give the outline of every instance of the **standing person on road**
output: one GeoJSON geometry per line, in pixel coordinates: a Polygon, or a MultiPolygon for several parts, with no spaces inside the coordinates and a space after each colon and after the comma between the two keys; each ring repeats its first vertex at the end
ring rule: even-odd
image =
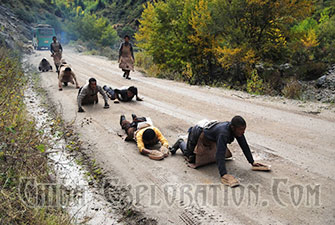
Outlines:
{"type": "Polygon", "coordinates": [[[79,90],[77,98],[78,106],[78,112],[84,112],[84,110],[81,105],[96,104],[98,103],[98,92],[103,96],[105,104],[104,103],[104,107],[105,109],[109,108],[108,99],[107,95],[105,93],[101,87],[102,86],[97,85],[97,82],[95,78],[90,78],[89,81],[90,82],[81,88],[79,90]]]}
{"type": "Polygon", "coordinates": [[[187,142],[186,144],[182,138],[178,139],[171,149],[171,154],[175,154],[180,147],[184,155],[190,163],[196,164],[197,158],[202,156],[203,159],[210,158],[216,160],[221,178],[222,183],[230,186],[231,187],[239,186],[239,181],[233,176],[227,173],[225,162],[226,158],[232,157],[231,153],[226,145],[232,143],[236,139],[244,154],[248,161],[252,166],[252,170],[270,171],[270,166],[254,162],[254,160],[248,144],[244,135],[246,124],[245,120],[240,116],[234,116],[230,122],[224,122],[210,121],[202,126],[197,125],[189,129],[189,133],[187,142]]]}
{"type": "Polygon", "coordinates": [[[51,53],[52,53],[51,57],[53,57],[55,66],[56,68],[56,72],[59,73],[59,67],[61,62],[62,56],[62,52],[63,50],[61,45],[57,40],[56,36],[54,36],[53,39],[53,43],[51,43],[50,48],[51,53]]]}
{"type": "Polygon", "coordinates": [[[119,58],[118,60],[119,64],[119,68],[121,68],[124,72],[123,77],[125,77],[127,79],[132,79],[128,76],[130,75],[130,70],[134,71],[134,64],[135,60],[134,57],[132,44],[129,42],[130,38],[127,34],[126,36],[125,34],[124,41],[121,45],[119,51],[119,58]]]}

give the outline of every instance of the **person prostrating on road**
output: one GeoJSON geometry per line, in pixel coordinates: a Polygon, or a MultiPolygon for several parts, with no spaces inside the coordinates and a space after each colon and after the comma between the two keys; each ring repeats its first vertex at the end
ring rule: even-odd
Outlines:
{"type": "Polygon", "coordinates": [[[130,141],[135,140],[138,148],[141,154],[146,155],[151,159],[156,160],[160,160],[168,156],[169,152],[168,147],[169,147],[167,139],[163,136],[159,129],[153,126],[150,118],[146,117],[138,117],[134,114],[132,114],[133,123],[128,122],[123,114],[120,118],[120,124],[122,128],[126,132],[127,136],[126,135],[125,141],[130,141]],[[160,146],[155,146],[160,143],[160,146]]]}
{"type": "Polygon", "coordinates": [[[102,86],[97,85],[97,82],[95,78],[90,78],[89,81],[89,83],[79,89],[78,96],[77,95],[78,108],[78,112],[84,112],[84,110],[81,105],[96,104],[98,103],[98,92],[103,96],[104,100],[104,107],[105,109],[109,108],[108,99],[107,95],[105,93],[101,87],[102,86]]]}
{"type": "Polygon", "coordinates": [[[239,181],[233,176],[228,173],[225,164],[225,159],[232,156],[226,145],[232,143],[236,139],[244,154],[248,161],[252,166],[252,170],[270,171],[270,166],[254,162],[254,160],[248,144],[244,135],[246,124],[245,120],[240,116],[234,116],[230,122],[209,121],[200,125],[200,124],[190,128],[187,143],[186,143],[180,137],[170,150],[171,154],[175,154],[178,149],[180,148],[190,164],[192,164],[196,167],[198,165],[216,161],[221,178],[222,183],[230,186],[231,187],[239,186],[239,181]],[[201,163],[198,158],[203,158],[201,163]]]}
{"type": "Polygon", "coordinates": [[[133,86],[128,87],[123,87],[119,89],[111,89],[113,88],[106,86],[108,85],[104,85],[103,88],[110,99],[114,101],[114,103],[119,103],[119,101],[124,102],[130,102],[136,95],[136,101],[143,101],[143,99],[138,96],[138,90],[137,88],[133,86]]]}
{"type": "Polygon", "coordinates": [[[64,86],[67,86],[69,82],[70,83],[75,84],[77,89],[79,89],[79,84],[78,84],[76,76],[69,64],[65,64],[67,63],[65,62],[60,65],[59,70],[60,72],[58,78],[59,81],[58,82],[59,91],[62,91],[62,83],[64,83],[64,86]]]}

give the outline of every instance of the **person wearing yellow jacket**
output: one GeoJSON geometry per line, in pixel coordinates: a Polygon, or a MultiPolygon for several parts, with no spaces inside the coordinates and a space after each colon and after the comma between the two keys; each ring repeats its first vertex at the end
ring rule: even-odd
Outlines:
{"type": "Polygon", "coordinates": [[[161,160],[169,155],[169,151],[168,149],[169,145],[167,140],[162,134],[159,129],[153,126],[149,118],[142,117],[138,118],[133,113],[133,122],[131,123],[127,121],[124,115],[121,115],[120,122],[121,127],[125,130],[127,136],[125,139],[126,141],[135,140],[138,148],[141,154],[146,155],[151,159],[156,160],[161,160]],[[158,150],[155,149],[158,143],[160,143],[160,146],[158,150]]]}

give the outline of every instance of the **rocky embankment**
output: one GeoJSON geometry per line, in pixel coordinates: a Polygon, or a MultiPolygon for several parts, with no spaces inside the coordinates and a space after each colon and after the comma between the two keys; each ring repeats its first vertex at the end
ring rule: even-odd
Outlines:
{"type": "Polygon", "coordinates": [[[19,48],[25,52],[29,52],[33,51],[30,41],[32,40],[32,34],[30,25],[17,18],[17,17],[12,11],[12,10],[6,7],[0,6],[0,43],[8,48],[14,49],[19,48]]]}
{"type": "Polygon", "coordinates": [[[325,74],[316,80],[308,82],[307,82],[302,86],[304,86],[304,90],[303,97],[304,99],[320,101],[324,103],[335,103],[335,65],[333,65],[325,74]]]}

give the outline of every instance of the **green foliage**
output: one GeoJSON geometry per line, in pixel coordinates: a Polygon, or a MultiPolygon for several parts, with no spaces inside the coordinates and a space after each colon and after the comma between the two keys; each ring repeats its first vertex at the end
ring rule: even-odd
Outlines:
{"type": "Polygon", "coordinates": [[[89,1],[77,1],[73,2],[61,1],[57,1],[57,6],[62,9],[67,18],[64,28],[67,34],[69,40],[77,40],[79,39],[89,44],[89,50],[100,48],[107,46],[114,47],[119,40],[119,38],[116,31],[105,17],[99,17],[93,13],[98,7],[103,7],[105,3],[102,1],[97,1],[93,3],[89,1]]]}
{"type": "Polygon", "coordinates": [[[247,80],[247,92],[250,93],[259,95],[264,93],[264,87],[263,80],[260,78],[256,69],[254,69],[251,74],[250,79],[247,80]]]}
{"type": "MultiPolygon", "coordinates": [[[[240,0],[229,1],[225,0],[191,0],[183,1],[170,0],[166,1],[158,1],[154,3],[147,3],[141,17],[139,30],[135,35],[139,47],[143,49],[145,54],[151,56],[154,65],[158,66],[160,74],[168,70],[173,73],[182,73],[183,79],[191,83],[215,83],[230,80],[241,84],[245,83],[255,64],[264,62],[276,65],[287,61],[292,53],[288,42],[293,34],[291,27],[297,24],[309,15],[313,8],[310,1],[304,0],[300,2],[287,0],[280,1],[240,0]]],[[[305,39],[296,44],[304,44],[309,47],[315,47],[318,43],[315,37],[315,30],[311,30],[305,39]]],[[[250,91],[254,92],[253,88],[250,82],[250,91]]]]}

